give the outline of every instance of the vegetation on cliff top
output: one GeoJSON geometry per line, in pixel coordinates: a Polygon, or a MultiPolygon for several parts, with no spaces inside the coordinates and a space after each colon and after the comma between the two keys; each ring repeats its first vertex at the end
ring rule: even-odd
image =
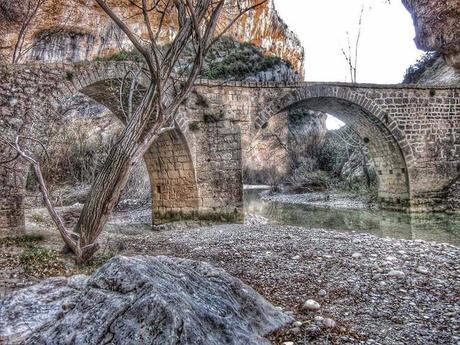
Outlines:
{"type": "MultiPolygon", "coordinates": [[[[295,73],[290,63],[274,56],[265,55],[261,49],[254,45],[249,43],[240,43],[228,37],[222,37],[210,50],[204,60],[204,65],[201,73],[201,77],[213,80],[219,79],[234,80],[243,80],[249,77],[253,77],[262,72],[266,72],[282,66],[295,73]]],[[[97,58],[98,61],[127,61],[142,62],[143,58],[139,52],[135,50],[121,50],[111,55],[97,58]]],[[[184,52],[181,59],[180,68],[190,66],[194,53],[192,47],[188,47],[184,52]]]]}
{"type": "Polygon", "coordinates": [[[415,64],[408,67],[405,73],[403,81],[404,84],[414,84],[418,83],[423,74],[431,67],[433,66],[436,61],[440,56],[440,54],[436,52],[428,52],[417,60],[415,64]]]}

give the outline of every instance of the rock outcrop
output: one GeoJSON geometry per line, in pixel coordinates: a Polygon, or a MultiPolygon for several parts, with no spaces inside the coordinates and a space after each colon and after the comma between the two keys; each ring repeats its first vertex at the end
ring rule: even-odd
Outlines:
{"type": "Polygon", "coordinates": [[[460,69],[460,2],[457,0],[446,0],[442,1],[436,0],[401,0],[412,15],[416,32],[416,36],[415,41],[418,48],[427,51],[437,51],[442,55],[450,66],[460,69]]]}
{"type": "Polygon", "coordinates": [[[285,325],[292,320],[239,280],[208,264],[189,260],[164,257],[114,257],[90,277],[54,278],[46,280],[32,287],[15,292],[0,302],[0,343],[51,344],[197,344],[215,345],[232,344],[269,344],[264,336],[285,325]]]}
{"type": "MultiPolygon", "coordinates": [[[[29,47],[23,60],[64,61],[76,61],[92,59],[97,57],[111,55],[123,49],[128,50],[132,48],[129,41],[121,31],[97,6],[93,0],[46,0],[27,33],[25,46],[29,47]]],[[[304,52],[300,41],[281,19],[276,11],[273,0],[269,1],[241,18],[231,29],[229,36],[237,41],[251,43],[263,49],[267,54],[279,57],[289,62],[299,74],[303,76],[303,66],[304,52]]],[[[0,6],[0,20],[7,24],[0,26],[0,45],[6,53],[6,59],[9,60],[19,31],[21,13],[14,14],[10,12],[2,17],[2,6],[0,6]]],[[[116,12],[126,18],[131,28],[141,35],[146,35],[146,29],[142,22],[142,16],[137,15],[132,16],[139,11],[127,1],[114,2],[116,12]]],[[[177,25],[174,18],[168,18],[163,32],[162,39],[164,43],[168,43],[177,31],[177,25]]],[[[154,17],[154,26],[158,24],[159,19],[154,17]]],[[[256,0],[247,0],[249,4],[256,3],[256,0]]]]}
{"type": "Polygon", "coordinates": [[[443,57],[438,53],[428,53],[415,64],[409,67],[406,72],[403,83],[409,84],[432,85],[460,85],[460,70],[448,65],[443,57]]]}

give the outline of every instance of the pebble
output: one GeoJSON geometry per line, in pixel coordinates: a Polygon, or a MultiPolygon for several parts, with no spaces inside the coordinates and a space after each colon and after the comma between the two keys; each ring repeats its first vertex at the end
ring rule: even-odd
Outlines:
{"type": "Polygon", "coordinates": [[[300,260],[301,257],[298,255],[297,255],[293,257],[292,260],[300,260]]]}
{"type": "Polygon", "coordinates": [[[321,307],[319,303],[314,300],[310,299],[304,303],[303,308],[304,310],[308,310],[312,311],[319,310],[321,307]]]}
{"type": "Polygon", "coordinates": [[[405,278],[405,273],[401,271],[397,270],[391,270],[387,275],[387,276],[397,278],[405,278]]]}
{"type": "Polygon", "coordinates": [[[352,256],[354,258],[361,258],[363,255],[361,253],[357,252],[355,253],[353,253],[352,256]]]}
{"type": "Polygon", "coordinates": [[[428,274],[429,272],[429,271],[426,267],[422,266],[418,266],[416,270],[419,273],[424,274],[428,274]]]}
{"type": "Polygon", "coordinates": [[[299,334],[301,331],[299,327],[295,327],[291,329],[290,332],[292,334],[299,334]]]}
{"type": "Polygon", "coordinates": [[[321,322],[325,320],[324,319],[322,316],[315,316],[314,320],[317,322],[321,322]]]}
{"type": "Polygon", "coordinates": [[[318,294],[320,297],[324,297],[327,296],[327,292],[323,289],[321,289],[318,293],[318,294]]]}
{"type": "Polygon", "coordinates": [[[325,320],[324,318],[323,325],[327,328],[334,328],[336,327],[336,323],[333,319],[327,318],[325,320]]]}
{"type": "Polygon", "coordinates": [[[303,323],[299,321],[295,321],[294,323],[293,321],[293,326],[296,327],[300,327],[304,324],[303,323]]]}
{"type": "Polygon", "coordinates": [[[398,259],[392,256],[388,256],[384,259],[387,261],[391,261],[389,262],[395,261],[398,259]]]}
{"type": "Polygon", "coordinates": [[[294,342],[289,341],[287,342],[283,342],[282,345],[294,345],[294,342]]]}

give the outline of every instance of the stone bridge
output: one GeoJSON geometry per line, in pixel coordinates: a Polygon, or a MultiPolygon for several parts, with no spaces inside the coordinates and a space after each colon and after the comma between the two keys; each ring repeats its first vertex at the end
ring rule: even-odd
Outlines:
{"type": "MultiPolygon", "coordinates": [[[[381,85],[301,82],[293,84],[230,82],[198,80],[193,92],[177,114],[177,129],[162,135],[144,157],[150,175],[154,223],[162,223],[178,219],[194,218],[238,222],[243,220],[243,201],[242,170],[245,148],[273,117],[294,107],[303,107],[332,114],[354,128],[368,145],[378,174],[379,197],[382,207],[413,212],[459,210],[460,189],[460,89],[456,87],[428,87],[409,85],[381,85]]],[[[10,128],[19,129],[27,136],[45,132],[49,124],[65,126],[63,110],[70,99],[77,94],[82,93],[103,104],[119,117],[118,99],[113,87],[133,66],[126,62],[92,62],[75,64],[0,65],[0,129],[5,132],[10,128]]],[[[0,167],[0,229],[19,230],[24,228],[24,203],[25,177],[29,167],[22,161],[16,160],[0,167]]],[[[10,160],[15,155],[4,146],[0,146],[0,161],[10,160]]]]}

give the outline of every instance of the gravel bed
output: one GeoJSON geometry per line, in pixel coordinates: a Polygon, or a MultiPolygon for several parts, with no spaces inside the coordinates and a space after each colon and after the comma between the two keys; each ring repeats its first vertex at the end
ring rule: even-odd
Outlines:
{"type": "Polygon", "coordinates": [[[346,234],[321,230],[307,230],[295,227],[270,225],[223,225],[204,228],[184,229],[145,233],[141,235],[110,234],[108,241],[114,244],[121,243],[125,254],[169,255],[206,261],[223,268],[252,286],[273,303],[293,315],[297,321],[290,327],[275,334],[272,339],[274,344],[385,344],[458,344],[460,340],[460,250],[453,246],[415,241],[384,239],[365,234],[346,234]]]}
{"type": "MultiPolygon", "coordinates": [[[[275,344],[460,344],[460,249],[454,246],[417,241],[380,238],[365,234],[356,234],[269,224],[261,224],[266,220],[256,216],[248,218],[248,225],[205,226],[185,223],[157,228],[162,231],[152,231],[147,224],[139,225],[128,224],[129,220],[149,217],[146,211],[119,213],[111,219],[112,227],[102,234],[103,251],[114,251],[123,255],[167,255],[205,261],[222,268],[246,282],[273,303],[294,316],[297,322],[275,334],[271,340],[275,344]]],[[[17,248],[3,248],[4,265],[0,262],[3,268],[12,266],[11,270],[2,270],[1,279],[6,291],[0,291],[0,295],[37,281],[24,275],[19,264],[17,248]]],[[[28,221],[29,228],[46,236],[46,245],[58,249],[63,246],[56,232],[45,223],[31,227],[32,222],[28,221]]]]}
{"type": "Polygon", "coordinates": [[[327,194],[323,192],[298,194],[286,194],[282,193],[278,194],[271,194],[266,191],[261,193],[261,199],[267,201],[291,204],[309,205],[315,207],[337,209],[367,209],[371,207],[367,198],[353,195],[333,193],[327,194]]]}

